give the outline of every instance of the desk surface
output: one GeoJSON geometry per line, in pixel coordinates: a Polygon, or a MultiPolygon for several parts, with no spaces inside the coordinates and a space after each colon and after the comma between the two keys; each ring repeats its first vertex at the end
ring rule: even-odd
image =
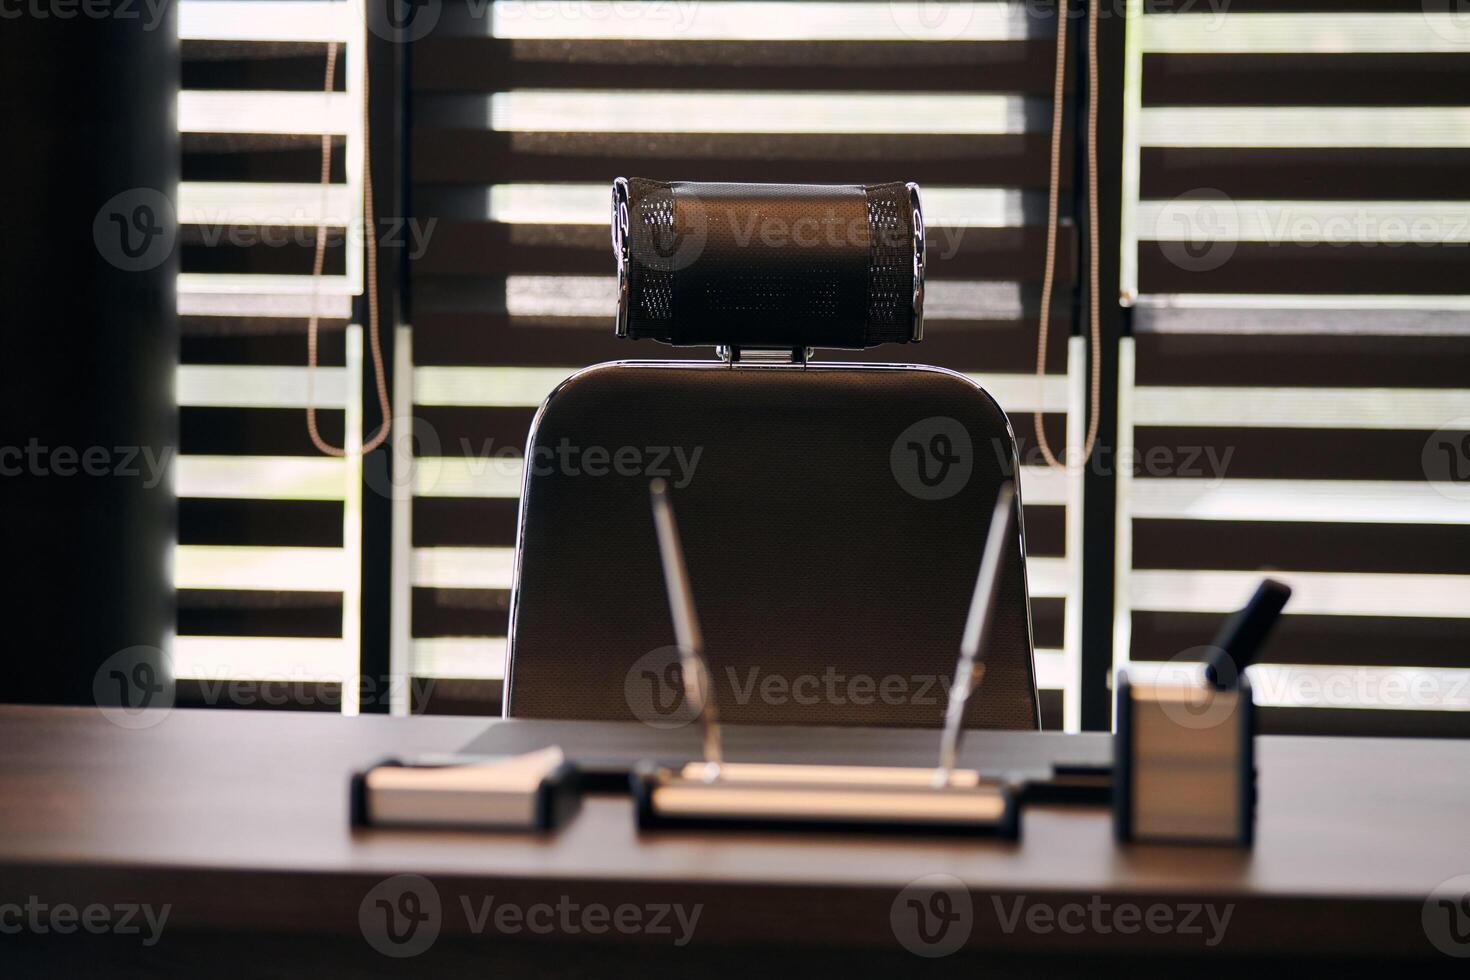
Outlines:
{"type": "MultiPolygon", "coordinates": [[[[1027,808],[1021,842],[683,831],[639,836],[626,797],[593,796],[569,827],[551,836],[350,830],[347,817],[347,773],[381,755],[453,751],[483,732],[492,719],[371,717],[175,710],[151,728],[128,732],[88,709],[0,707],[0,902],[35,893],[55,901],[172,903],[171,929],[354,932],[365,893],[386,876],[407,871],[428,876],[445,896],[490,894],[527,903],[569,894],[590,902],[697,901],[705,906],[698,939],[718,943],[835,943],[894,947],[888,912],[901,889],[921,876],[940,872],[963,880],[975,897],[975,937],[988,949],[1158,949],[1188,954],[1200,946],[1197,936],[1006,931],[998,921],[1001,902],[1148,901],[1231,903],[1234,913],[1220,949],[1437,956],[1420,926],[1424,899],[1444,879],[1470,872],[1470,742],[1263,737],[1259,740],[1260,802],[1257,846],[1250,852],[1202,847],[1116,846],[1106,810],[1052,805],[1027,808]]],[[[867,733],[904,751],[909,733],[867,733]]]]}

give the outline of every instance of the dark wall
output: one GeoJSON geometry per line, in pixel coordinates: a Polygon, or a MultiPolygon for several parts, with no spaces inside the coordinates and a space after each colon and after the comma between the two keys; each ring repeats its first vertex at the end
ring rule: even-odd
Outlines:
{"type": "Polygon", "coordinates": [[[0,170],[0,537],[4,582],[0,590],[5,656],[0,671],[0,702],[93,703],[95,679],[104,699],[119,699],[126,681],[163,675],[137,671],[138,662],[156,663],[173,623],[171,569],[174,511],[169,467],[175,448],[174,367],[177,359],[175,213],[179,153],[175,116],[178,70],[175,3],[155,11],[145,4],[71,5],[43,2],[15,7],[0,32],[0,130],[6,143],[0,170]]]}

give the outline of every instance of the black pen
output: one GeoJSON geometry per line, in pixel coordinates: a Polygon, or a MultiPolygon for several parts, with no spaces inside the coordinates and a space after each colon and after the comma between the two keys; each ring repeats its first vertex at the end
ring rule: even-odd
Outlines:
{"type": "Polygon", "coordinates": [[[1246,606],[1229,617],[1214,639],[1212,654],[1206,662],[1205,675],[1209,685],[1221,690],[1237,686],[1240,678],[1259,652],[1292,593],[1291,588],[1284,583],[1268,578],[1263,580],[1246,606]]]}

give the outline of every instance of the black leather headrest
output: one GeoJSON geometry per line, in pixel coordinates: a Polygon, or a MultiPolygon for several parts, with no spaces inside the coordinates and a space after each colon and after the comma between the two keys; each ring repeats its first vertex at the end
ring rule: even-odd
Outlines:
{"type": "Polygon", "coordinates": [[[682,345],[862,349],[885,343],[911,343],[921,338],[924,271],[923,221],[916,184],[824,185],[673,182],[619,178],[613,186],[613,242],[619,269],[618,335],[682,345]]]}

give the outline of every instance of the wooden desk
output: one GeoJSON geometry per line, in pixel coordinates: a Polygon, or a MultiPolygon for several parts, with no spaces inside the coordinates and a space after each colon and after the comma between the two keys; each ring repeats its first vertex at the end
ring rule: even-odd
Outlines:
{"type": "MultiPolygon", "coordinates": [[[[351,831],[346,817],[348,771],[384,754],[452,751],[482,732],[492,719],[342,717],[313,714],[176,710],[151,729],[127,732],[90,710],[0,707],[0,927],[5,903],[146,903],[172,906],[161,940],[148,951],[122,937],[0,935],[36,974],[53,965],[71,977],[87,975],[98,945],[125,950],[147,972],[198,975],[200,955],[244,973],[262,957],[320,975],[338,969],[370,974],[536,969],[685,976],[726,971],[744,975],[771,956],[787,966],[902,975],[923,962],[898,945],[890,916],[902,889],[923,875],[954,875],[972,895],[972,930],[962,950],[934,963],[974,975],[977,967],[1077,969],[1092,976],[1149,967],[1165,972],[1238,973],[1239,955],[1332,957],[1341,973],[1379,969],[1385,958],[1415,958],[1419,970],[1466,969],[1431,946],[1421,921],[1425,898],[1443,880],[1470,872],[1470,741],[1260,739],[1260,820],[1255,850],[1114,845],[1109,815],[1100,808],[1029,807],[1022,842],[687,832],[639,836],[626,797],[593,796],[569,828],[551,836],[351,831]],[[477,907],[490,895],[498,903],[702,907],[692,941],[676,950],[664,935],[476,932],[462,899],[477,907]],[[399,872],[427,876],[442,900],[441,934],[431,949],[415,959],[394,960],[369,950],[359,921],[369,890],[399,872]],[[1124,929],[1116,909],[1162,903],[1182,921],[1186,904],[1231,906],[1229,925],[1213,947],[1204,934],[1124,929]],[[1107,907],[1106,929],[1034,928],[1013,915],[1039,905],[1063,915],[1075,904],[1107,907]]],[[[911,733],[888,733],[901,753],[911,733]]]]}

